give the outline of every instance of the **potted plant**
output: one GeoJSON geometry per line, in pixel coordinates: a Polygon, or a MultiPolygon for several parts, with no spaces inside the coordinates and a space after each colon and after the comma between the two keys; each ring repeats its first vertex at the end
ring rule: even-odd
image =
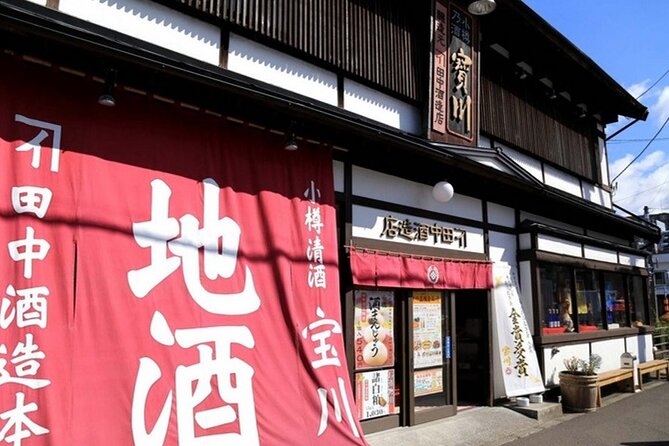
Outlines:
{"type": "Polygon", "coordinates": [[[592,354],[588,361],[573,357],[564,360],[565,370],[560,373],[560,387],[562,398],[562,406],[564,410],[572,412],[594,412],[597,408],[597,370],[601,367],[602,359],[598,354],[592,354]]]}

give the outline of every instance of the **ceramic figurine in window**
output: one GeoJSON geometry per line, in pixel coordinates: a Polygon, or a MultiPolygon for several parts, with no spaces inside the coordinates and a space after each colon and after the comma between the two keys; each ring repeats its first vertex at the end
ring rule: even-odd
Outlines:
{"type": "Polygon", "coordinates": [[[560,321],[566,332],[570,332],[574,331],[574,326],[573,321],[570,314],[571,312],[571,297],[569,288],[563,288],[560,299],[560,321]]]}

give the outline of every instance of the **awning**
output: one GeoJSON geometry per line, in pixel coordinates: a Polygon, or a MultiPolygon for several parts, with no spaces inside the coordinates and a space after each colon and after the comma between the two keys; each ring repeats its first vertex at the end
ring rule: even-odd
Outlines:
{"type": "Polygon", "coordinates": [[[395,253],[384,253],[367,249],[358,249],[351,247],[350,252],[351,269],[353,278],[353,284],[357,285],[379,287],[392,287],[428,289],[489,289],[493,288],[492,267],[492,262],[428,257],[411,256],[395,253]]]}

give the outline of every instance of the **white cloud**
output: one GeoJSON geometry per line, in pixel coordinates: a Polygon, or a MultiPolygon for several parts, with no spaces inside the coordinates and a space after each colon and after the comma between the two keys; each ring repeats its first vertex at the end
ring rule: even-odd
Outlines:
{"type": "Polygon", "coordinates": [[[669,86],[665,86],[661,91],[658,96],[657,100],[654,105],[650,109],[651,115],[656,119],[659,124],[663,123],[669,116],[669,86]]]}
{"type": "MultiPolygon", "coordinates": [[[[648,206],[652,213],[660,212],[669,210],[669,155],[661,150],[657,150],[634,162],[616,181],[616,188],[613,199],[614,203],[636,214],[642,214],[644,206],[648,206]]],[[[610,164],[610,171],[613,178],[630,163],[634,156],[629,154],[610,164]]]]}
{"type": "Polygon", "coordinates": [[[650,81],[650,79],[646,79],[638,83],[636,83],[630,86],[626,89],[630,95],[631,95],[635,98],[642,94],[648,88],[650,81]]]}

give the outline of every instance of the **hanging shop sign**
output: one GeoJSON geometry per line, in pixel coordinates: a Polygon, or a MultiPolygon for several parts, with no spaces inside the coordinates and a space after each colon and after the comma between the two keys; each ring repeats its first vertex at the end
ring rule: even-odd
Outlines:
{"type": "Polygon", "coordinates": [[[359,419],[363,420],[395,413],[394,369],[388,370],[380,370],[361,373],[356,373],[356,400],[359,419]]]}
{"type": "Polygon", "coordinates": [[[536,352],[530,330],[521,305],[518,290],[518,284],[513,270],[506,262],[498,262],[493,265],[494,283],[493,298],[497,327],[495,334],[497,341],[495,356],[498,362],[495,370],[502,374],[506,397],[512,397],[544,392],[544,388],[536,352]]]}
{"type": "Polygon", "coordinates": [[[191,111],[182,111],[118,90],[114,109],[96,105],[99,86],[78,77],[17,60],[4,53],[0,58],[0,201],[0,244],[3,250],[0,269],[0,442],[16,445],[49,445],[344,444],[364,445],[346,365],[340,315],[336,229],[331,154],[319,146],[286,154],[281,138],[191,111]]]}
{"type": "Polygon", "coordinates": [[[383,229],[380,235],[381,238],[392,240],[400,238],[406,241],[431,242],[436,245],[451,245],[455,244],[459,249],[467,249],[467,232],[463,229],[447,227],[436,223],[431,225],[407,219],[401,220],[390,215],[383,218],[383,229]]]}
{"type": "Polygon", "coordinates": [[[448,5],[437,1],[435,5],[433,44],[432,126],[433,138],[444,141],[474,143],[477,130],[476,120],[477,68],[477,56],[476,51],[477,37],[472,16],[452,3],[448,5]]]}
{"type": "MultiPolygon", "coordinates": [[[[456,225],[447,221],[436,221],[409,214],[395,213],[390,214],[387,210],[361,206],[353,206],[352,237],[409,245],[481,254],[485,254],[485,246],[483,229],[478,227],[462,225],[456,225]]],[[[465,205],[452,215],[457,216],[465,214],[471,214],[469,205],[465,205]]]]}
{"type": "Polygon", "coordinates": [[[389,366],[394,365],[394,294],[390,291],[379,291],[357,290],[355,294],[354,327],[355,331],[354,341],[355,349],[355,366],[356,370],[389,366]]]}

